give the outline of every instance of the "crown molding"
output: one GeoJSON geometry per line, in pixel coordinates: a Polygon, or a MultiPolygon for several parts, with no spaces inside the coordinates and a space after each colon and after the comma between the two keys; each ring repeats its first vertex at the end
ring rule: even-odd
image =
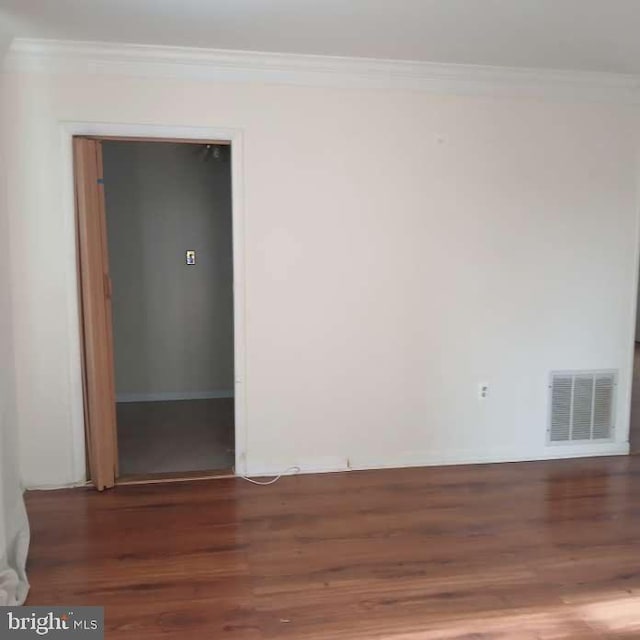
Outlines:
{"type": "Polygon", "coordinates": [[[178,78],[205,81],[266,83],[349,88],[396,89],[420,90],[448,94],[463,94],[542,97],[635,104],[640,102],[640,76],[618,74],[435,63],[412,61],[239,51],[182,47],[33,39],[14,39],[4,60],[4,72],[96,74],[159,78],[178,78]]]}

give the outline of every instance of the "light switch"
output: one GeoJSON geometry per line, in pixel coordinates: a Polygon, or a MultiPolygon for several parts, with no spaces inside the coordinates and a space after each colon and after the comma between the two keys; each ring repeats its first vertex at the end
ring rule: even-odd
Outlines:
{"type": "Polygon", "coordinates": [[[195,265],[196,263],[196,254],[195,250],[187,250],[186,253],[186,264],[189,265],[195,265]]]}

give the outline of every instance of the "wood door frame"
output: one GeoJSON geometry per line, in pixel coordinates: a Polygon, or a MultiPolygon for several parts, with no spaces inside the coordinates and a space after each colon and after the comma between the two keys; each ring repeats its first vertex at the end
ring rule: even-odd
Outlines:
{"type": "Polygon", "coordinates": [[[62,164],[64,175],[62,184],[65,218],[65,233],[73,250],[66,263],[68,297],[67,301],[70,332],[71,407],[72,473],[73,482],[79,483],[87,480],[84,396],[82,377],[83,350],[79,311],[80,307],[78,269],[78,256],[76,241],[75,173],[73,159],[73,138],[124,139],[153,142],[224,143],[231,145],[233,285],[234,337],[235,475],[246,475],[247,470],[246,349],[244,196],[243,179],[243,131],[239,129],[169,125],[153,125],[122,123],[66,122],[61,124],[62,146],[64,156],[62,164]]]}

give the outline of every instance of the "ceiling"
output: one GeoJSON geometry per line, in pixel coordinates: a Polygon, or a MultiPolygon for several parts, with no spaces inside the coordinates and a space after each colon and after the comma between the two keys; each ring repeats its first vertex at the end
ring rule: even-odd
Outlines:
{"type": "Polygon", "coordinates": [[[10,36],[170,45],[276,52],[319,54],[519,67],[565,69],[640,74],[640,0],[0,0],[0,30],[10,36]]]}

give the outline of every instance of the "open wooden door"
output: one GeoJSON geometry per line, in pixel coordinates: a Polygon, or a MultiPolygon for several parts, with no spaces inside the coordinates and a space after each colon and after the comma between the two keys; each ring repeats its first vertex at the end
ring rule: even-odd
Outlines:
{"type": "Polygon", "coordinates": [[[114,486],[117,475],[117,442],[112,330],[111,287],[108,265],[108,253],[102,163],[101,141],[76,136],[73,140],[76,197],[81,321],[83,348],[83,370],[86,446],[90,479],[99,491],[114,486]]]}

